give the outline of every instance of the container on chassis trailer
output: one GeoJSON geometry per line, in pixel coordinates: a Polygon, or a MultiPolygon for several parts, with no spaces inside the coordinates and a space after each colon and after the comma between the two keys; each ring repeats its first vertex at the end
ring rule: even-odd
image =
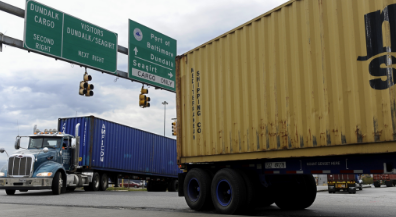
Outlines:
{"type": "Polygon", "coordinates": [[[396,60],[391,50],[396,50],[396,1],[292,0],[178,57],[176,66],[177,130],[178,162],[185,172],[179,175],[179,180],[183,187],[179,189],[179,195],[184,196],[187,203],[193,210],[201,210],[214,205],[218,212],[230,214],[248,209],[266,206],[275,202],[281,209],[304,209],[314,202],[316,195],[315,181],[311,174],[357,174],[394,173],[396,164],[396,88],[394,84],[394,70],[391,63],[396,60]]]}
{"type": "MultiPolygon", "coordinates": [[[[47,130],[41,132],[35,128],[34,134],[29,136],[29,145],[27,149],[20,149],[20,136],[17,137],[15,148],[19,151],[9,157],[8,166],[3,167],[0,173],[0,189],[5,189],[7,194],[15,194],[16,189],[22,191],[45,189],[52,189],[54,194],[59,194],[67,190],[72,191],[78,187],[83,187],[87,191],[106,190],[110,180],[118,186],[118,178],[128,178],[150,180],[146,190],[153,191],[177,191],[178,185],[177,175],[180,171],[176,163],[176,140],[168,138],[91,116],[83,117],[62,118],[58,119],[58,130],[47,130]]],[[[1,154],[6,150],[0,149],[1,154]]]]}
{"type": "Polygon", "coordinates": [[[353,174],[327,174],[328,186],[328,192],[331,193],[336,193],[336,192],[341,190],[343,191],[347,191],[351,194],[355,194],[356,193],[356,189],[363,190],[361,180],[359,180],[359,175],[353,174]]]}
{"type": "Polygon", "coordinates": [[[396,174],[373,174],[373,183],[375,187],[381,187],[381,185],[386,185],[388,187],[392,187],[396,186],[396,174]]]}

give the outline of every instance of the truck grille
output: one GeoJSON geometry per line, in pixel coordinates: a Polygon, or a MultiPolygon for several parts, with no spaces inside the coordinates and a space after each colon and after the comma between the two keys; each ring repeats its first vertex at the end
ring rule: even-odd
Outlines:
{"type": "Polygon", "coordinates": [[[15,156],[16,157],[11,157],[9,158],[8,171],[8,175],[13,176],[20,176],[18,175],[25,176],[30,176],[32,162],[32,158],[30,157],[24,157],[20,158],[15,156]]]}

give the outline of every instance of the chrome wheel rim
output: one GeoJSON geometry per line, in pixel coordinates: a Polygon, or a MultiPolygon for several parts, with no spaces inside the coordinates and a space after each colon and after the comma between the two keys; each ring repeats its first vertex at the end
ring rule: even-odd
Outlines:
{"type": "Polygon", "coordinates": [[[61,192],[63,184],[63,181],[62,176],[60,173],[59,180],[58,191],[61,192]]]}
{"type": "Polygon", "coordinates": [[[96,189],[99,188],[99,182],[98,177],[97,175],[94,181],[94,185],[96,189]]]}

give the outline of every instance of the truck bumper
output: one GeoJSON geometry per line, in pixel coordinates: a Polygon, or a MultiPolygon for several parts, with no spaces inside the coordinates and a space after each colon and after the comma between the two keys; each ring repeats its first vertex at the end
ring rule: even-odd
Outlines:
{"type": "Polygon", "coordinates": [[[53,178],[0,178],[0,189],[13,190],[36,190],[47,189],[51,189],[52,182],[53,178]]]}

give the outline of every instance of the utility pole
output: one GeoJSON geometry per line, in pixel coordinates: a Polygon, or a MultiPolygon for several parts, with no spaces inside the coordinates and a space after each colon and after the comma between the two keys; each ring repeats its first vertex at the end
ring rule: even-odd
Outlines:
{"type": "Polygon", "coordinates": [[[165,136],[165,129],[166,115],[166,105],[169,104],[165,101],[161,103],[164,105],[164,138],[165,136]]]}

